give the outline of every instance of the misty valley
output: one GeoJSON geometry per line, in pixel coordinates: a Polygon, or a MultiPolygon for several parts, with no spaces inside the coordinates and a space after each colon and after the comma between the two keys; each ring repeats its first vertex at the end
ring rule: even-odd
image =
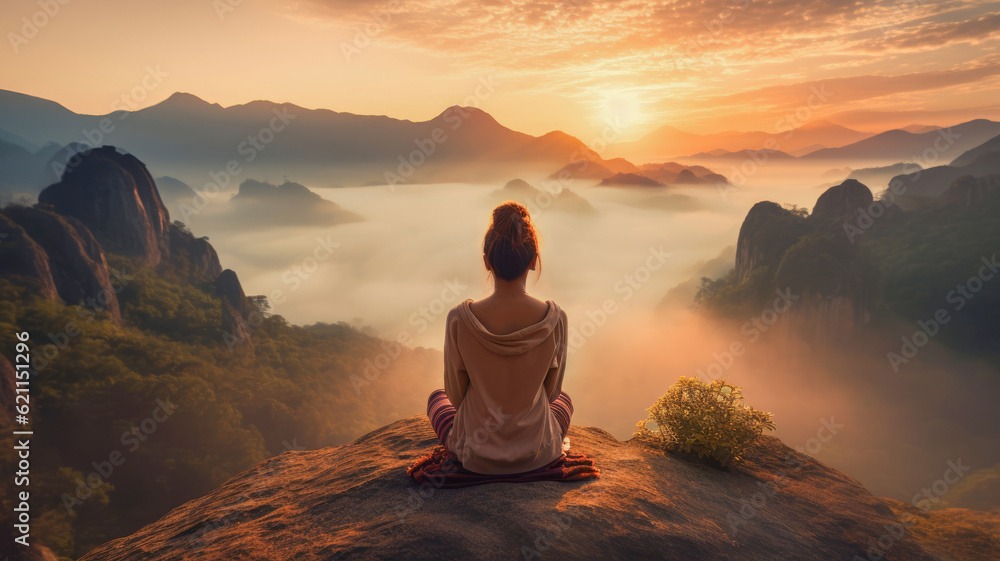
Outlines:
{"type": "MultiPolygon", "coordinates": [[[[573,426],[601,428],[585,436],[601,446],[630,439],[648,409],[680,376],[736,384],[753,407],[773,414],[776,438],[887,500],[884,512],[949,513],[1000,509],[1000,434],[996,415],[1000,375],[1000,123],[984,119],[933,127],[864,132],[817,120],[781,134],[691,135],[666,126],[636,141],[588,143],[558,131],[538,137],[508,129],[478,107],[453,107],[424,123],[261,102],[224,107],[181,92],[143,110],[99,116],[78,114],[44,99],[2,90],[0,97],[0,342],[13,350],[17,332],[32,334],[32,533],[60,557],[75,558],[122,538],[200,500],[268,462],[295,462],[300,451],[416,439],[409,424],[395,441],[376,429],[425,412],[429,392],[441,386],[446,315],[462,301],[486,297],[493,282],[483,266],[483,234],[495,206],[511,199],[525,205],[541,235],[540,266],[527,280],[537,298],[558,302],[568,317],[568,359],[563,389],[574,398],[573,426]],[[108,118],[116,123],[94,146],[80,141],[79,131],[99,130],[108,118]]],[[[13,363],[5,354],[2,423],[12,428],[13,363]]],[[[12,473],[16,463],[4,455],[3,472],[12,473]]],[[[217,526],[188,532],[202,539],[217,526]]],[[[0,437],[11,448],[14,436],[6,430],[0,437]]],[[[0,500],[15,500],[5,485],[0,500]]]]}

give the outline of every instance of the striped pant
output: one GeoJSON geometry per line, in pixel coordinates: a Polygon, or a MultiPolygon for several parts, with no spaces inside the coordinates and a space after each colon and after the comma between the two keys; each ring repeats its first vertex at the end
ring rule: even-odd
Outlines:
{"type": "MultiPolygon", "coordinates": [[[[452,427],[457,410],[442,389],[437,389],[430,394],[428,402],[427,411],[432,427],[442,444],[445,444],[448,433],[452,427]]],[[[569,395],[561,391],[555,401],[551,402],[549,406],[561,428],[563,437],[567,435],[570,424],[570,420],[574,410],[572,401],[569,395]]]]}

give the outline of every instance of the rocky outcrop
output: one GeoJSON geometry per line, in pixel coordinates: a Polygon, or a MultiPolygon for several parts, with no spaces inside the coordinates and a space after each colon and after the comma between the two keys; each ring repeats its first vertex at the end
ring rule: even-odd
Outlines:
{"type": "Polygon", "coordinates": [[[902,529],[897,518],[881,499],[873,496],[854,479],[788,447],[773,437],[762,437],[741,462],[726,471],[615,439],[600,428],[571,426],[569,433],[573,449],[593,457],[602,474],[601,479],[570,483],[493,484],[459,489],[437,489],[433,485],[417,486],[405,474],[406,466],[438,444],[425,416],[413,416],[374,431],[343,447],[284,453],[238,475],[209,494],[186,503],[133,534],[102,545],[81,558],[86,561],[217,559],[484,559],[682,559],[688,561],[770,559],[822,560],[868,558],[868,548],[889,531],[894,532],[885,558],[913,561],[936,561],[911,537],[894,533],[902,529]]]}
{"type": "Polygon", "coordinates": [[[754,270],[762,266],[776,267],[785,251],[794,244],[806,230],[806,220],[773,202],[765,201],[754,204],[748,213],[740,229],[736,252],[736,267],[737,281],[742,282],[754,270]]]}
{"type": "Polygon", "coordinates": [[[167,235],[170,226],[169,215],[156,189],[155,183],[143,163],[132,155],[119,153],[114,146],[105,146],[80,153],[76,165],[68,168],[59,182],[48,187],[39,195],[39,202],[50,205],[57,213],[78,219],[93,233],[107,251],[135,257],[147,265],[156,265],[169,255],[167,235]]]}
{"type": "Polygon", "coordinates": [[[873,200],[870,190],[858,181],[848,180],[828,189],[818,198],[812,215],[807,218],[772,202],[761,202],[752,207],[742,225],[737,243],[736,262],[737,283],[742,283],[756,271],[766,267],[766,276],[755,289],[771,295],[774,290],[788,291],[795,296],[795,304],[784,318],[795,325],[796,333],[826,337],[852,336],[855,328],[870,321],[870,306],[877,289],[874,272],[842,229],[844,220],[856,214],[859,208],[867,208],[873,200]]]}
{"type": "Polygon", "coordinates": [[[838,185],[828,189],[817,199],[810,217],[817,220],[832,218],[842,218],[855,216],[859,209],[867,209],[873,202],[873,195],[868,187],[854,179],[849,179],[838,185]]]}
{"type": "Polygon", "coordinates": [[[681,184],[699,184],[704,182],[699,178],[691,171],[686,168],[678,173],[677,177],[674,181],[674,183],[681,184]]]}
{"type": "Polygon", "coordinates": [[[655,180],[640,174],[634,173],[617,173],[612,176],[603,178],[599,185],[604,186],[630,186],[653,187],[664,186],[661,182],[655,180]]]}
{"type": "Polygon", "coordinates": [[[236,273],[230,269],[226,269],[219,274],[215,281],[215,289],[216,295],[230,303],[237,312],[246,317],[255,309],[246,296],[236,273]]]}
{"type": "Polygon", "coordinates": [[[7,277],[13,277],[26,280],[37,285],[39,294],[48,299],[58,299],[58,292],[50,270],[48,256],[39,244],[32,239],[23,228],[0,213],[0,275],[7,277]]]}
{"type": "Polygon", "coordinates": [[[943,196],[946,203],[970,207],[978,206],[1000,191],[1000,173],[983,177],[974,177],[970,175],[963,176],[955,180],[949,187],[943,196]]]}
{"type": "Polygon", "coordinates": [[[530,213],[549,210],[584,215],[596,214],[597,210],[586,199],[567,188],[562,188],[554,194],[550,190],[543,191],[521,179],[514,179],[507,182],[504,187],[492,192],[491,197],[495,204],[508,200],[512,200],[524,204],[530,213]]]}
{"type": "Polygon", "coordinates": [[[122,321],[116,289],[112,282],[106,259],[99,244],[89,230],[77,220],[35,208],[12,206],[3,210],[4,215],[18,224],[44,249],[58,294],[68,305],[80,305],[97,310],[106,310],[113,321],[120,325],[122,321]]]}
{"type": "MultiPolygon", "coordinates": [[[[276,185],[252,179],[247,179],[241,183],[237,194],[220,206],[210,218],[215,229],[222,228],[244,230],[248,227],[299,227],[307,225],[320,226],[328,226],[363,221],[363,217],[311,191],[302,184],[289,181],[276,185]]],[[[197,219],[192,218],[191,223],[197,227],[197,219]]]]}
{"type": "Polygon", "coordinates": [[[258,321],[258,312],[255,306],[247,298],[235,272],[230,269],[225,269],[215,281],[215,290],[222,302],[222,326],[225,342],[228,348],[234,352],[238,350],[250,355],[255,354],[251,338],[253,325],[258,321]]]}
{"type": "Polygon", "coordinates": [[[169,234],[169,245],[172,258],[181,266],[190,266],[190,273],[196,278],[202,280],[214,280],[223,272],[217,252],[207,239],[197,238],[188,231],[171,223],[169,234]]]}

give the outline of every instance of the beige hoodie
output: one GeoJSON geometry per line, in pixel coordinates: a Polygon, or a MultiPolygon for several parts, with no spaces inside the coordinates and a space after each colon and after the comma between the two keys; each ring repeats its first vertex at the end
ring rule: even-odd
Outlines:
{"type": "Polygon", "coordinates": [[[562,436],[560,427],[548,406],[561,392],[567,353],[567,315],[554,302],[548,301],[549,311],[540,322],[509,334],[499,335],[491,333],[473,314],[469,305],[473,300],[466,300],[451,310],[447,316],[444,349],[444,390],[457,411],[453,426],[447,437],[447,448],[457,455],[466,469],[482,474],[501,474],[525,472],[544,466],[561,455],[562,436]]]}

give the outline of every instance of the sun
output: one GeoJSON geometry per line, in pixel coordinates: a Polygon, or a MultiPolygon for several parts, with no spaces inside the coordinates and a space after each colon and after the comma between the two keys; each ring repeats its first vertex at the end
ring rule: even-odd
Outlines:
{"type": "Polygon", "coordinates": [[[643,109],[644,104],[639,93],[633,90],[612,90],[602,94],[598,102],[598,108],[596,112],[601,126],[609,126],[624,133],[646,121],[643,109]]]}

